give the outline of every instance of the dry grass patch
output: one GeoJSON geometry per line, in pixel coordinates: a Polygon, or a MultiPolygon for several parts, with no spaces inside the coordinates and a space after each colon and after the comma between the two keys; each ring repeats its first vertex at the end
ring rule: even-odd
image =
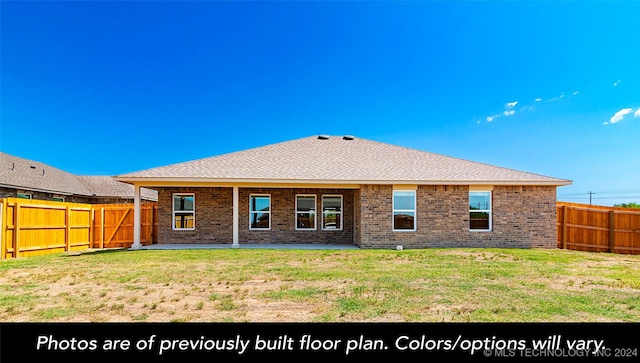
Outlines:
{"type": "Polygon", "coordinates": [[[71,257],[62,255],[0,261],[0,318],[4,321],[73,321],[116,322],[137,321],[160,322],[272,322],[355,321],[359,322],[546,321],[640,321],[640,256],[585,253],[557,250],[481,249],[367,250],[324,251],[320,250],[229,250],[120,251],[109,253],[82,254],[71,257]]]}

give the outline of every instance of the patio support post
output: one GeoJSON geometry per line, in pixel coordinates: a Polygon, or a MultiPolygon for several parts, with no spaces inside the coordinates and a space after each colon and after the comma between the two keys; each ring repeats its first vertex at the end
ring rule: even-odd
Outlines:
{"type": "Polygon", "coordinates": [[[140,193],[141,189],[140,185],[134,184],[134,231],[132,249],[140,249],[141,247],[141,198],[140,193]]]}
{"type": "Polygon", "coordinates": [[[235,185],[233,188],[233,233],[232,248],[239,248],[239,228],[238,224],[239,214],[239,206],[238,208],[239,200],[239,188],[235,185]]]}

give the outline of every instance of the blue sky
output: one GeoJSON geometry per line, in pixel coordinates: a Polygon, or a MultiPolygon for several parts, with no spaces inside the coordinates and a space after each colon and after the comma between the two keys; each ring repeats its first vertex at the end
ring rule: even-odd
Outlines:
{"type": "Polygon", "coordinates": [[[573,180],[573,185],[558,189],[559,200],[588,203],[591,190],[593,204],[609,205],[622,202],[640,202],[640,25],[640,2],[608,1],[469,2],[457,1],[175,1],[1,1],[0,10],[0,150],[16,156],[37,160],[73,173],[91,175],[114,175],[318,134],[351,135],[495,165],[573,180]]]}

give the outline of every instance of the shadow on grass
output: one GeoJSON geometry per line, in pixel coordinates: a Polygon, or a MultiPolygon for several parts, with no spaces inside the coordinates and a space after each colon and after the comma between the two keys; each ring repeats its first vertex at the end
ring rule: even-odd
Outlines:
{"type": "Polygon", "coordinates": [[[62,257],[72,257],[90,254],[101,254],[116,253],[128,251],[128,249],[126,248],[109,248],[105,249],[87,249],[75,251],[65,252],[62,257]]]}

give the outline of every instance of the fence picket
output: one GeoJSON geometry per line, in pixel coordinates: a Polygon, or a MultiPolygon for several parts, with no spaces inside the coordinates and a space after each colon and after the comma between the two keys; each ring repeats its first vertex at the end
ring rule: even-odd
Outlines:
{"type": "MultiPolygon", "coordinates": [[[[108,248],[117,247],[126,248],[130,247],[133,241],[133,233],[131,213],[127,212],[109,238],[108,244],[105,240],[105,220],[117,213],[133,208],[131,204],[90,204],[9,198],[0,198],[0,259],[32,256],[51,253],[67,252],[100,246],[100,248],[108,248]],[[95,216],[96,211],[100,211],[100,216],[95,216]]],[[[148,228],[143,228],[143,245],[155,243],[153,232],[158,225],[153,224],[148,228]]],[[[156,202],[144,202],[142,214],[155,212],[156,202]]]]}
{"type": "Polygon", "coordinates": [[[640,254],[640,210],[636,209],[604,206],[597,206],[575,203],[557,202],[557,215],[558,223],[562,228],[562,232],[558,234],[558,247],[572,250],[629,254],[640,254]]]}

